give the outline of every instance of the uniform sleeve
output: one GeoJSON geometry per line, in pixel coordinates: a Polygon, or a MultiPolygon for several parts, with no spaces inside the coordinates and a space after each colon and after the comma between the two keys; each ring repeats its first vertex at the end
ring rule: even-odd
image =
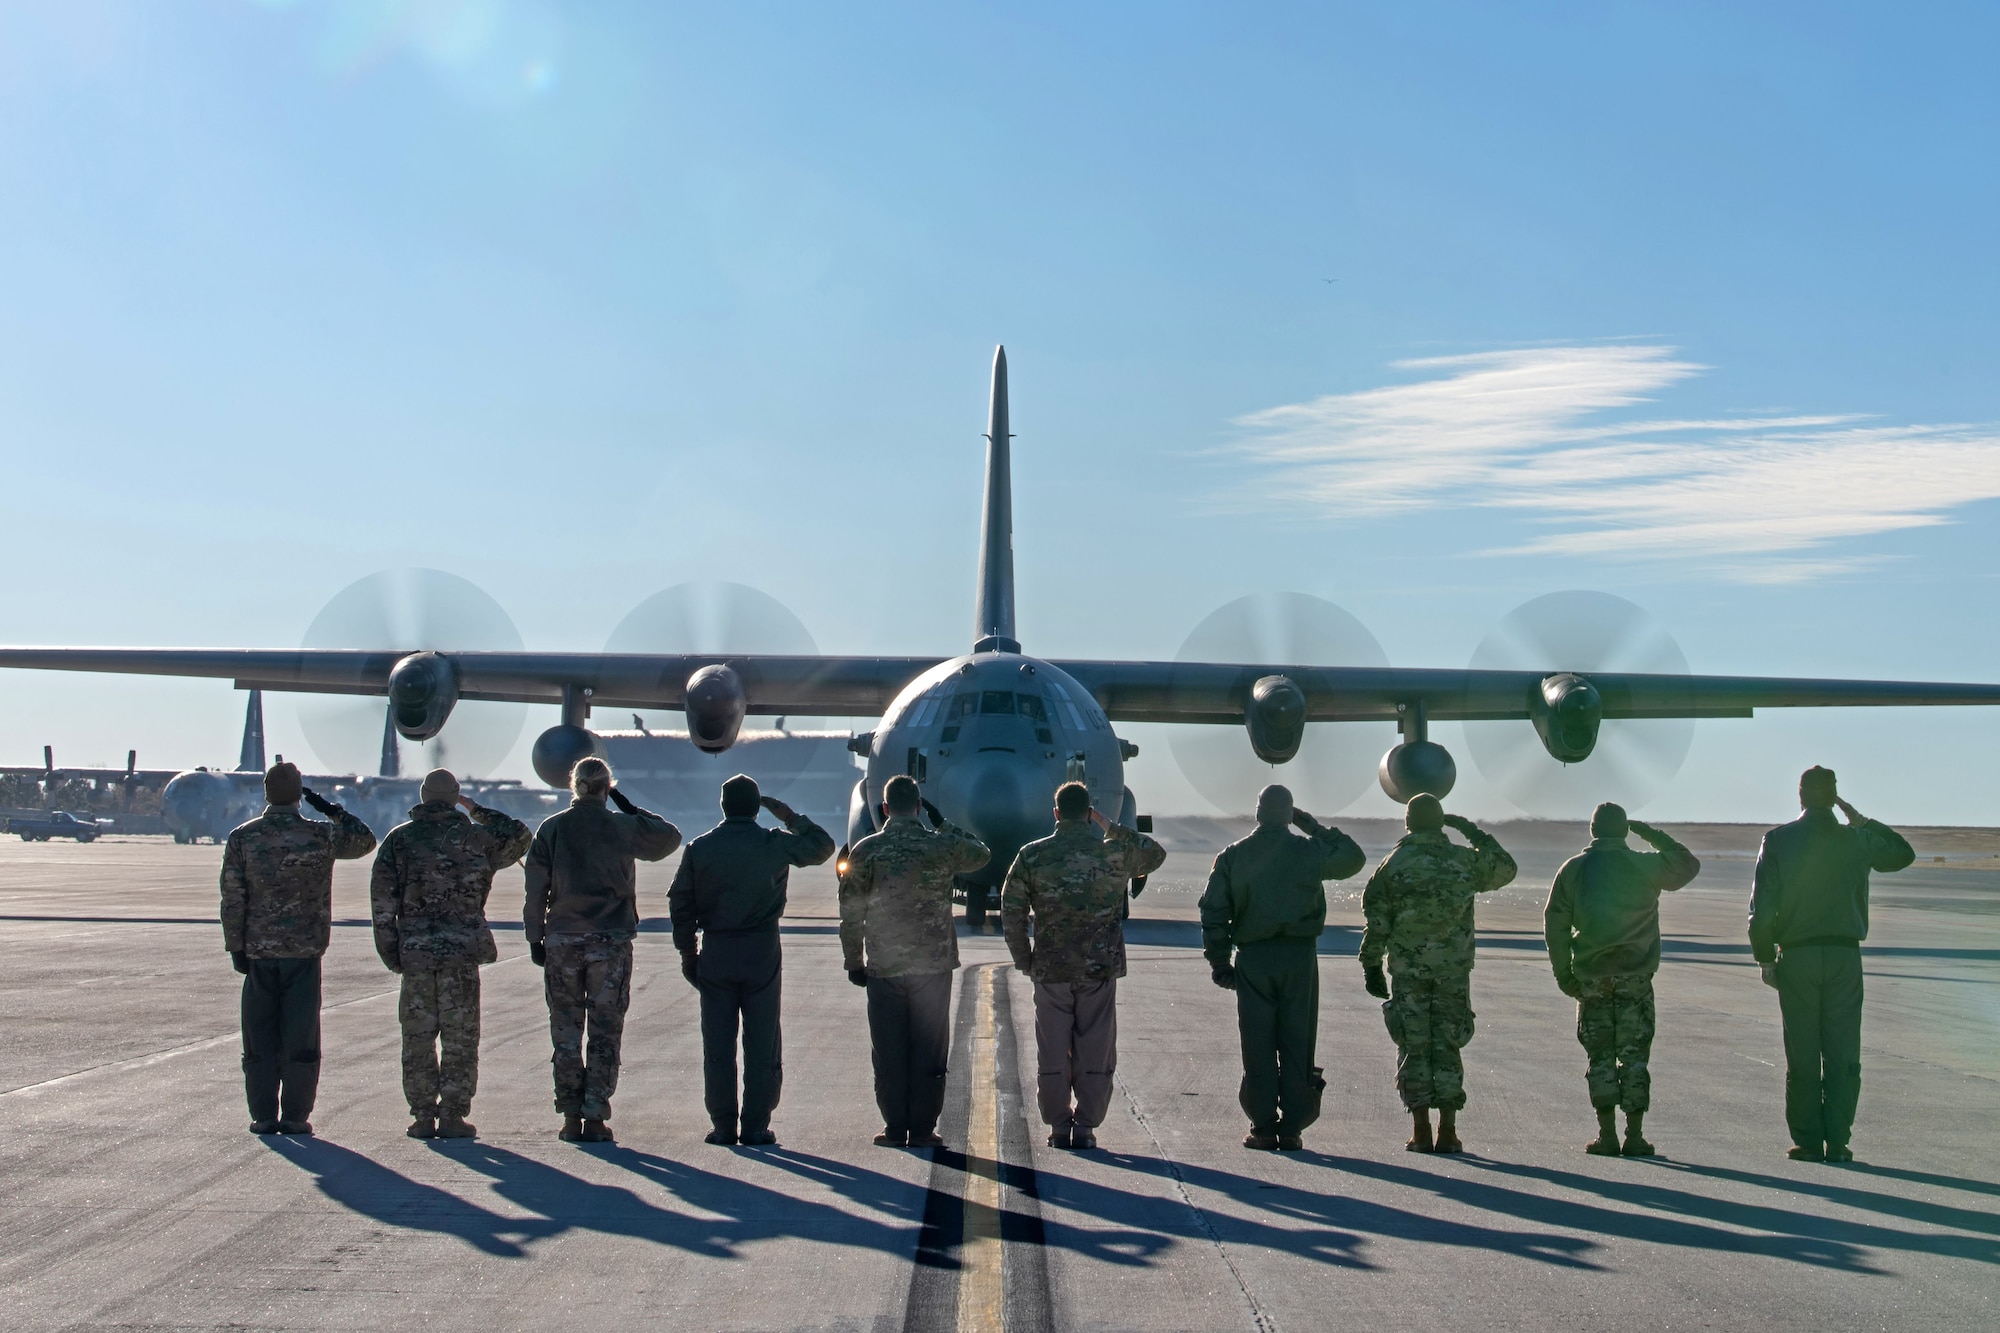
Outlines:
{"type": "Polygon", "coordinates": [[[1645,858],[1650,864],[1653,887],[1662,892],[1676,891],[1692,881],[1699,874],[1701,863],[1688,848],[1661,830],[1648,825],[1639,833],[1657,852],[1659,856],[1645,858]]]}
{"type": "Polygon", "coordinates": [[[1472,826],[1466,834],[1474,855],[1474,892],[1489,892],[1503,887],[1514,879],[1517,872],[1516,862],[1492,836],[1476,826],[1472,826]]]}
{"type": "Polygon", "coordinates": [[[661,816],[643,808],[636,808],[629,818],[635,822],[631,850],[635,859],[653,862],[663,860],[681,845],[682,835],[676,826],[661,816]]]}
{"type": "Polygon", "coordinates": [[[1364,967],[1371,970],[1380,968],[1386,955],[1392,926],[1391,916],[1393,885],[1391,872],[1394,856],[1393,851],[1377,868],[1368,881],[1363,894],[1364,932],[1359,948],[1359,959],[1364,967]]]}
{"type": "Polygon", "coordinates": [[[357,859],[366,855],[376,847],[376,836],[361,819],[336,805],[333,811],[332,851],[335,859],[357,859]]]}
{"type": "Polygon", "coordinates": [[[844,969],[851,972],[865,967],[864,940],[867,899],[873,888],[872,855],[866,850],[859,849],[850,855],[847,872],[839,878],[838,896],[839,912],[839,933],[844,969]]]}
{"type": "Polygon", "coordinates": [[[533,839],[526,858],[523,921],[526,941],[531,944],[543,943],[546,933],[545,924],[551,885],[552,843],[547,824],[533,839]]]}
{"type": "Polygon", "coordinates": [[[991,858],[991,849],[984,842],[965,830],[947,821],[934,835],[940,838],[948,840],[951,846],[951,863],[954,873],[968,873],[984,867],[991,858]]]}
{"type": "Polygon", "coordinates": [[[392,970],[400,970],[400,919],[403,899],[397,841],[393,836],[383,846],[372,867],[370,883],[370,894],[374,942],[380,959],[392,970]]]}
{"type": "Polygon", "coordinates": [[[472,819],[491,836],[492,844],[487,853],[488,866],[495,871],[512,865],[526,853],[533,839],[533,833],[526,824],[500,811],[486,807],[474,805],[472,819]]]}
{"type": "Polygon", "coordinates": [[[1119,872],[1130,879],[1149,874],[1163,863],[1166,855],[1164,848],[1151,837],[1113,822],[1106,828],[1106,841],[1116,843],[1119,851],[1119,872]]]}
{"type": "Polygon", "coordinates": [[[1339,829],[1320,825],[1308,815],[1306,819],[1311,826],[1310,837],[1322,859],[1316,877],[1322,881],[1346,879],[1358,873],[1366,864],[1366,855],[1356,841],[1339,829]]]}
{"type": "Polygon", "coordinates": [[[1573,931],[1576,869],[1577,860],[1573,858],[1560,869],[1554,880],[1544,913],[1545,941],[1552,970],[1560,988],[1567,989],[1574,976],[1574,940],[1573,931]]]}
{"type": "Polygon", "coordinates": [[[1915,859],[1915,852],[1907,840],[1892,828],[1869,818],[1858,827],[1868,854],[1871,869],[1877,872],[1892,873],[1908,867],[1915,859]]]}
{"type": "Polygon", "coordinates": [[[1762,843],[1754,874],[1748,929],[1753,955],[1760,964],[1774,962],[1776,955],[1776,937],[1777,919],[1783,903],[1783,873],[1781,865],[1771,846],[1770,836],[1766,835],[1762,843]]]}
{"type": "Polygon", "coordinates": [[[682,855],[668,894],[669,911],[675,948],[683,954],[696,950],[699,942],[696,916],[694,853],[692,849],[682,855]]]}
{"type": "Polygon", "coordinates": [[[790,865],[802,867],[822,864],[832,856],[836,849],[835,841],[827,831],[803,814],[796,814],[783,830],[775,831],[790,865]]]}
{"type": "Polygon", "coordinates": [[[1018,853],[1004,881],[1001,909],[1003,930],[1010,953],[1017,968],[1024,973],[1031,973],[1033,956],[1029,925],[1033,896],[1029,870],[1018,853]]]}
{"type": "Polygon", "coordinates": [[[1226,849],[1216,857],[1199,905],[1204,955],[1214,968],[1230,965],[1233,948],[1234,904],[1230,852],[1226,849]]]}
{"type": "Polygon", "coordinates": [[[247,908],[247,880],[241,839],[233,834],[226,841],[220,880],[220,913],[226,951],[231,953],[242,952],[245,948],[245,924],[247,908]]]}

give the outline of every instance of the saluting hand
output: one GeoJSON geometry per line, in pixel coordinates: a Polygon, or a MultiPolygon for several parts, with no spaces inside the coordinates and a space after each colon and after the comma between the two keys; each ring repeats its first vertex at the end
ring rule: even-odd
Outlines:
{"type": "Polygon", "coordinates": [[[759,799],[762,807],[783,823],[788,824],[794,821],[798,816],[791,806],[775,797],[764,796],[759,799]]]}
{"type": "Polygon", "coordinates": [[[609,799],[623,812],[629,815],[637,813],[637,806],[615,785],[608,790],[609,799]]]}
{"type": "Polygon", "coordinates": [[[1088,814],[1088,821],[1101,831],[1108,831],[1111,822],[1100,811],[1093,807],[1088,814]]]}
{"type": "Polygon", "coordinates": [[[942,828],[946,821],[938,807],[927,798],[922,798],[922,808],[930,821],[934,830],[942,828]]]}
{"type": "Polygon", "coordinates": [[[1836,804],[1852,826],[1864,822],[1866,818],[1848,802],[1844,799],[1836,798],[1836,804]]]}
{"type": "Polygon", "coordinates": [[[310,788],[303,788],[301,793],[303,801],[321,813],[330,816],[338,810],[338,806],[322,797],[310,788]]]}
{"type": "Polygon", "coordinates": [[[1291,822],[1303,832],[1310,834],[1316,830],[1318,826],[1317,821],[1308,813],[1301,809],[1295,807],[1291,822]]]}

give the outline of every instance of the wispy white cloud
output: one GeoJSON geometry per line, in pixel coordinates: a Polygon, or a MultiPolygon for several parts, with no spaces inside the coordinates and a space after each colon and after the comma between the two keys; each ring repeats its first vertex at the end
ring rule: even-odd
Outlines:
{"type": "Polygon", "coordinates": [[[1953,425],[1887,426],[1848,416],[1800,415],[1711,419],[1603,420],[1603,414],[1638,406],[1705,369],[1662,345],[1611,345],[1523,349],[1401,362],[1398,369],[1430,374],[1413,382],[1267,409],[1237,420],[1245,435],[1236,448],[1269,469],[1254,487],[1259,498],[1351,515],[1474,506],[1524,511],[1549,529],[1505,553],[1694,559],[1754,581],[1794,581],[1855,569],[1868,559],[1830,549],[1842,541],[1947,522],[1950,509],[2000,495],[2000,428],[1953,425]]]}

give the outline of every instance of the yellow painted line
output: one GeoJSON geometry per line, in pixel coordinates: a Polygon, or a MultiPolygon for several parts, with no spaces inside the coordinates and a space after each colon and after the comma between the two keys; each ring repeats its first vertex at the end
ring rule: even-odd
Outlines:
{"type": "Polygon", "coordinates": [[[1004,1327],[1003,1247],[1000,1235],[1000,1201],[997,1087],[996,1083],[997,1045],[994,1000],[995,967],[987,966],[974,971],[975,1013],[969,1048],[970,1105],[966,1151],[967,1160],[957,1322],[960,1333],[999,1333],[1004,1327]]]}

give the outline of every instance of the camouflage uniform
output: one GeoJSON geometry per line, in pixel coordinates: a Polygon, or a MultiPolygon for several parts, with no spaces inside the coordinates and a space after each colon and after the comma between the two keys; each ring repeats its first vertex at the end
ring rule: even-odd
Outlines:
{"type": "Polygon", "coordinates": [[[233,830],[226,841],[220,880],[221,915],[226,951],[248,956],[241,1001],[246,1096],[253,1122],[307,1120],[314,1104],[320,1064],[320,961],[330,940],[333,861],[363,857],[375,847],[375,837],[363,822],[336,806],[331,823],[304,819],[296,805],[268,806],[259,817],[233,830]]]}
{"type": "Polygon", "coordinates": [[[1830,809],[1816,808],[1765,835],[1756,867],[1748,933],[1758,963],[1775,963],[1786,1054],[1786,1118],[1795,1146],[1810,1153],[1847,1151],[1859,1097],[1863,984],[1859,945],[1869,932],[1869,872],[1894,872],[1911,865],[1916,853],[1902,836],[1876,820],[1842,824],[1830,809]]]}
{"type": "Polygon", "coordinates": [[[1515,862],[1491,836],[1475,828],[1467,834],[1471,847],[1456,846],[1441,832],[1407,833],[1373,873],[1364,891],[1365,929],[1359,956],[1365,968],[1381,967],[1386,956],[1392,996],[1382,1005],[1386,1027],[1399,1049],[1396,1085],[1407,1110],[1433,1107],[1455,1111],[1466,1104],[1460,1050],[1474,1034],[1469,979],[1475,961],[1474,896],[1506,885],[1516,874],[1515,862]]]}
{"type": "Polygon", "coordinates": [[[495,961],[498,952],[484,914],[494,872],[520,860],[533,836],[526,825],[498,811],[476,806],[469,820],[450,801],[430,801],[412,808],[409,821],[388,833],[376,857],[370,881],[375,945],[385,965],[402,976],[399,1005],[404,1092],[414,1117],[464,1117],[476,1090],[480,1016],[479,965],[495,961]]]}
{"type": "Polygon", "coordinates": [[[579,799],[541,824],[530,847],[525,870],[524,930],[528,943],[545,945],[545,996],[550,1015],[555,1109],[589,1119],[608,1119],[621,1063],[623,1020],[629,1004],[633,941],[638,927],[635,859],[659,861],[681,844],[676,826],[644,809],[630,815],[609,809],[605,798],[579,799]]]}
{"type": "Polygon", "coordinates": [[[1365,866],[1365,854],[1349,836],[1304,817],[1310,836],[1296,836],[1280,823],[1266,823],[1216,856],[1200,906],[1205,956],[1215,969],[1233,969],[1243,1072],[1238,1098],[1257,1135],[1296,1135],[1318,1118],[1324,1080],[1314,1063],[1319,1003],[1318,943],[1326,918],[1325,880],[1349,878],[1365,866]]]}
{"type": "Polygon", "coordinates": [[[1588,1059],[1587,1084],[1592,1105],[1597,1111],[1621,1107],[1629,1114],[1650,1109],[1650,1050],[1655,1033],[1654,979],[1660,960],[1659,896],[1682,887],[1698,874],[1701,864],[1684,846],[1656,829],[1636,826],[1632,829],[1658,850],[1639,853],[1628,846],[1624,836],[1595,838],[1585,851],[1565,863],[1554,880],[1545,911],[1545,938],[1558,987],[1578,999],[1576,1031],[1588,1059]]]}
{"type": "Polygon", "coordinates": [[[927,1136],[933,1132],[943,1104],[948,1056],[951,972],[960,965],[952,906],[954,875],[980,869],[991,857],[987,845],[950,823],[930,832],[915,815],[893,815],[882,830],[866,837],[852,847],[839,892],[843,959],[848,972],[863,970],[865,943],[869,1021],[876,1097],[887,1131],[927,1136]]]}
{"type": "Polygon", "coordinates": [[[1155,870],[1165,859],[1164,849],[1150,837],[1113,823],[1103,835],[1088,820],[1058,820],[1054,834],[1023,846],[1006,876],[1002,898],[1003,931],[1016,966],[1035,981],[1039,1105],[1045,1124],[1096,1128],[1108,1108],[1116,1062],[1116,982],[1126,971],[1123,923],[1129,880],[1155,870]]]}

